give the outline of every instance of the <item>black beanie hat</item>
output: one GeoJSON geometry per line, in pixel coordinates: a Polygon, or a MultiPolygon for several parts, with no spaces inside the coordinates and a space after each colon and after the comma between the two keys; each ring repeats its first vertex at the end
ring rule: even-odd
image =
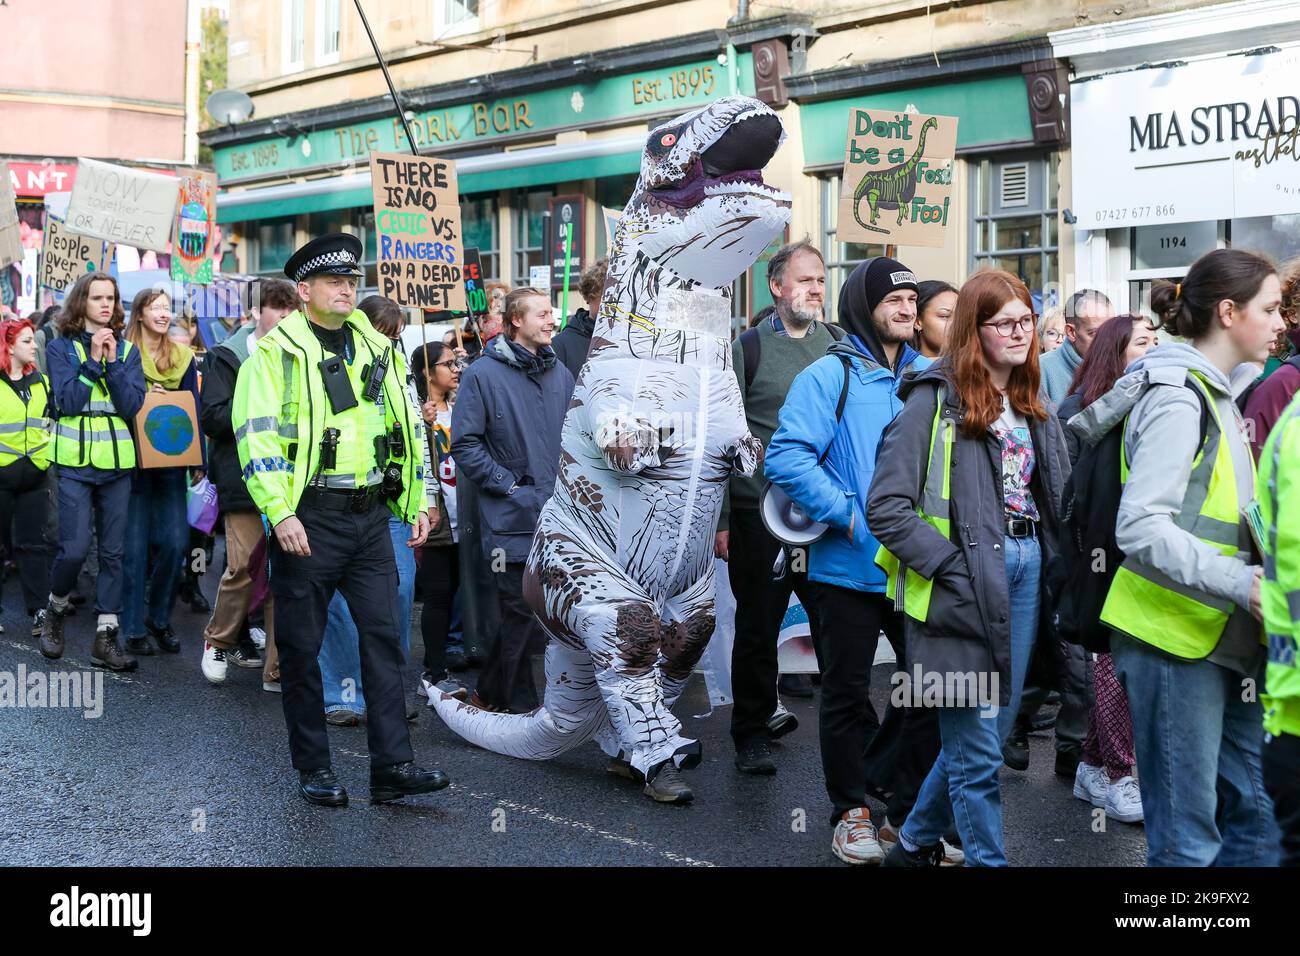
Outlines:
{"type": "Polygon", "coordinates": [[[899,261],[886,257],[877,257],[869,266],[864,277],[868,312],[872,314],[879,303],[891,293],[899,289],[907,289],[915,292],[919,288],[915,274],[899,261]]]}

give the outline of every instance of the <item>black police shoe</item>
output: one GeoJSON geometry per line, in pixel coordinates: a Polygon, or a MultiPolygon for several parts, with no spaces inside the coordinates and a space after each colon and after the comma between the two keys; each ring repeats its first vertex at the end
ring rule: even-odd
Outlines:
{"type": "Polygon", "coordinates": [[[144,637],[133,637],[126,640],[126,648],[127,652],[136,656],[153,656],[155,653],[154,649],[148,638],[144,637]]]}
{"type": "Polygon", "coordinates": [[[348,802],[346,790],[340,783],[330,767],[299,771],[299,793],[310,803],[321,806],[338,807],[346,806],[348,802]]]}
{"type": "Polygon", "coordinates": [[[161,650],[167,653],[178,653],[182,647],[171,626],[161,627],[146,621],[146,628],[153,637],[161,650]]]}
{"type": "Polygon", "coordinates": [[[447,787],[450,783],[448,776],[441,770],[425,770],[417,766],[411,761],[379,768],[372,768],[370,778],[370,799],[372,804],[387,802],[399,799],[405,796],[433,792],[447,787]]]}
{"type": "Polygon", "coordinates": [[[1027,770],[1029,765],[1029,745],[1026,731],[1021,726],[1017,725],[1012,730],[1002,747],[1002,753],[1005,765],[1014,770],[1021,771],[1027,770]]]}

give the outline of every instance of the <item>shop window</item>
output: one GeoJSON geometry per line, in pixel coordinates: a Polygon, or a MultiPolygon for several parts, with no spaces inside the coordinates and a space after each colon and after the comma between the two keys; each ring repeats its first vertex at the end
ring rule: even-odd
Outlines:
{"type": "Polygon", "coordinates": [[[281,36],[282,40],[282,69],[285,74],[300,71],[305,67],[305,0],[282,0],[281,36]]]}
{"type": "Polygon", "coordinates": [[[530,285],[530,267],[546,265],[543,250],[545,234],[545,223],[544,214],[547,210],[549,198],[554,194],[553,188],[517,193],[511,207],[514,224],[514,256],[512,284],[517,287],[530,285]]]}
{"type": "Polygon", "coordinates": [[[316,66],[325,65],[338,62],[340,54],[341,0],[317,0],[316,15],[316,66]]]}
{"type": "Polygon", "coordinates": [[[1058,154],[1051,154],[980,160],[973,163],[971,180],[973,217],[971,242],[973,271],[988,268],[1002,269],[1020,277],[1031,290],[1036,311],[1058,300],[1056,193],[1058,154]]]}
{"type": "Polygon", "coordinates": [[[887,254],[887,246],[879,244],[847,243],[838,241],[836,228],[841,182],[839,174],[821,179],[821,214],[822,230],[820,248],[826,261],[826,283],[825,306],[826,316],[829,321],[837,321],[836,310],[840,287],[856,266],[866,259],[887,254]]]}
{"type": "Polygon", "coordinates": [[[1228,234],[1229,244],[1233,247],[1262,253],[1271,257],[1278,262],[1286,262],[1300,256],[1300,215],[1294,214],[1230,220],[1228,234]]]}
{"type": "Polygon", "coordinates": [[[464,246],[478,249],[484,278],[494,279],[500,275],[498,223],[496,203],[493,195],[475,198],[462,196],[460,208],[464,246]]]}
{"type": "Polygon", "coordinates": [[[608,254],[609,240],[605,218],[607,209],[620,216],[632,195],[638,178],[637,174],[627,174],[622,176],[606,177],[596,180],[594,194],[599,219],[596,230],[596,259],[606,258],[608,254]]]}
{"type": "Polygon", "coordinates": [[[252,253],[251,271],[260,275],[283,277],[283,267],[296,249],[294,223],[294,217],[284,217],[276,219],[262,220],[257,224],[252,253]]]}

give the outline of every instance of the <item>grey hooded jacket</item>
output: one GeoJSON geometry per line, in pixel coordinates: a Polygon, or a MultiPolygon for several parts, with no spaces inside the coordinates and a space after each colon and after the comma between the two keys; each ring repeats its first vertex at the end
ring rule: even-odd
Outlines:
{"type": "MultiPolygon", "coordinates": [[[[948,359],[943,359],[900,385],[905,407],[886,432],[879,451],[868,500],[868,524],[875,537],[908,568],[935,582],[926,623],[906,618],[907,664],[929,674],[997,674],[1000,705],[1009,705],[1012,683],[1010,649],[1010,602],[1004,551],[1006,525],[1000,442],[991,428],[978,438],[967,437],[957,426],[966,412],[947,376],[948,359]],[[930,437],[939,385],[946,386],[942,417],[955,423],[950,486],[951,531],[947,539],[917,515],[930,453],[930,437]]],[[[1036,459],[1031,489],[1040,513],[1039,536],[1043,568],[1058,551],[1061,496],[1070,468],[1061,425],[1054,414],[1045,419],[1028,421],[1036,459]]]]}
{"type": "MultiPolygon", "coordinates": [[[[1230,557],[1177,525],[1198,448],[1201,425],[1201,400],[1186,384],[1190,368],[1199,371],[1208,385],[1219,417],[1227,430],[1241,509],[1255,497],[1251,453],[1233,397],[1233,383],[1200,352],[1188,344],[1161,345],[1133,364],[1111,390],[1069,421],[1069,428],[1090,445],[1129,415],[1125,444],[1130,469],[1116,521],[1116,543],[1128,558],[1155,569],[1184,586],[1233,602],[1237,607],[1211,660],[1247,674],[1255,672],[1261,651],[1260,626],[1247,611],[1256,569],[1248,564],[1251,540],[1244,519],[1239,523],[1239,554],[1230,557]]],[[[1208,419],[1207,442],[1213,441],[1217,429],[1212,414],[1208,419]]]]}

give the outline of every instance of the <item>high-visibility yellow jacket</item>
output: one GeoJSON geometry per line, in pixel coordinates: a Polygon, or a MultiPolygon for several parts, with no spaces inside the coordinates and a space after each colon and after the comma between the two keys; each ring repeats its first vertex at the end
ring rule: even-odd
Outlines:
{"type": "Polygon", "coordinates": [[[337,414],[332,411],[319,365],[327,356],[302,312],[293,312],[257,342],[248,360],[240,367],[232,405],[232,418],[243,477],[252,499],[273,526],[295,512],[305,488],[311,485],[333,488],[360,488],[380,485],[384,461],[377,455],[375,439],[397,428],[403,438],[404,455],[387,457],[401,466],[403,489],[396,501],[389,500],[390,511],[409,524],[426,508],[422,458],[423,428],[405,392],[406,361],[384,336],[373,329],[363,312],[355,311],[344,321],[352,329],[355,354],[346,368],[358,405],[337,414]],[[382,384],[381,401],[373,404],[363,397],[363,373],[384,355],[390,365],[382,384]],[[321,468],[321,442],[327,428],[340,430],[333,469],[321,468]]]}
{"type": "Polygon", "coordinates": [[[36,372],[37,379],[31,383],[28,400],[24,401],[13,387],[0,387],[0,468],[9,465],[24,457],[30,458],[35,466],[42,470],[47,469],[50,462],[53,422],[47,415],[50,403],[50,387],[46,375],[36,372]]]}
{"type": "Polygon", "coordinates": [[[1265,710],[1265,729],[1272,734],[1287,733],[1300,736],[1300,670],[1297,666],[1297,646],[1300,641],[1300,395],[1296,395],[1273,428],[1261,454],[1256,489],[1264,532],[1264,578],[1260,592],[1268,645],[1266,691],[1261,697],[1265,710]]]}
{"type": "MultiPolygon", "coordinates": [[[[134,469],[137,463],[135,445],[127,422],[116,407],[105,377],[92,382],[83,377],[82,382],[91,388],[89,399],[84,409],[78,413],[60,415],[55,425],[53,461],[63,467],[92,467],[104,470],[134,469]]],[[[71,343],[80,362],[87,362],[87,354],[81,342],[73,339],[71,343]]],[[[119,344],[121,362],[125,362],[134,346],[124,339],[119,344]]]]}

